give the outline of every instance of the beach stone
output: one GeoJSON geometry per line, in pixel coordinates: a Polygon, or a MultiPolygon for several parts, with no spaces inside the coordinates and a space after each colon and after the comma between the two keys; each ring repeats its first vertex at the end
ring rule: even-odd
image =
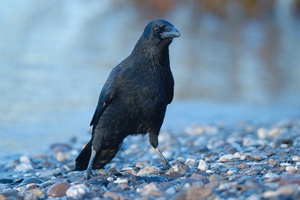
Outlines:
{"type": "Polygon", "coordinates": [[[237,165],[238,170],[239,169],[242,169],[248,166],[246,163],[241,163],[237,165]]]}
{"type": "Polygon", "coordinates": [[[34,178],[27,178],[25,179],[18,185],[19,187],[25,185],[32,183],[36,183],[40,184],[44,182],[41,180],[41,179],[33,177],[34,178]]]}
{"type": "Polygon", "coordinates": [[[19,172],[24,173],[29,171],[33,169],[33,166],[29,163],[20,163],[20,164],[16,166],[14,171],[17,172],[19,172]]]}
{"type": "Polygon", "coordinates": [[[294,161],[300,161],[300,157],[298,156],[293,156],[292,159],[294,161]]]}
{"type": "Polygon", "coordinates": [[[260,127],[262,128],[258,128],[257,131],[257,136],[261,139],[266,139],[267,138],[269,134],[268,135],[268,130],[264,128],[260,127]]]}
{"type": "Polygon", "coordinates": [[[183,175],[179,172],[171,172],[169,175],[170,178],[172,178],[176,179],[181,177],[183,175]]]}
{"type": "Polygon", "coordinates": [[[13,179],[1,178],[0,180],[0,184],[9,184],[14,182],[13,179]]]}
{"type": "Polygon", "coordinates": [[[224,155],[219,158],[219,162],[226,162],[231,161],[234,157],[234,155],[232,154],[226,154],[224,155]]]}
{"type": "Polygon", "coordinates": [[[160,173],[162,171],[157,167],[152,166],[150,167],[146,167],[140,170],[137,174],[139,176],[149,175],[154,174],[160,173]]]}
{"type": "Polygon", "coordinates": [[[254,167],[246,171],[245,172],[246,175],[254,176],[261,173],[261,167],[254,167]]]}
{"type": "Polygon", "coordinates": [[[119,199],[119,195],[117,193],[109,191],[106,192],[102,195],[104,196],[102,197],[114,200],[118,200],[119,199]]]}
{"type": "Polygon", "coordinates": [[[299,184],[300,186],[300,175],[292,175],[288,174],[288,175],[283,176],[280,181],[280,185],[284,185],[295,184],[299,184]]]}
{"type": "Polygon", "coordinates": [[[47,193],[46,193],[48,197],[59,197],[66,196],[66,192],[70,187],[70,183],[66,182],[58,182],[54,184],[47,189],[47,193]]]}
{"type": "Polygon", "coordinates": [[[187,158],[185,162],[186,165],[191,166],[195,165],[196,161],[196,159],[191,158],[187,158]]]}
{"type": "Polygon", "coordinates": [[[294,166],[288,166],[284,169],[290,174],[294,174],[298,172],[298,168],[297,170],[294,166]]]}
{"type": "Polygon", "coordinates": [[[267,156],[263,154],[254,154],[252,158],[257,161],[261,161],[267,158],[267,156]]]}
{"type": "Polygon", "coordinates": [[[197,187],[193,187],[192,185],[192,187],[188,189],[186,197],[187,200],[202,199],[206,198],[212,193],[212,189],[210,185],[208,184],[203,187],[205,188],[197,187]]]}
{"type": "Polygon", "coordinates": [[[21,156],[19,160],[21,163],[31,163],[31,161],[29,157],[27,156],[21,156]]]}
{"type": "Polygon", "coordinates": [[[9,199],[16,200],[14,199],[21,200],[24,198],[22,196],[18,195],[18,192],[16,190],[12,189],[6,189],[1,192],[0,193],[0,198],[1,200],[9,199]]]}
{"type": "Polygon", "coordinates": [[[207,161],[201,160],[199,162],[198,168],[200,171],[204,171],[208,170],[208,164],[205,162],[207,161]]]}
{"type": "Polygon", "coordinates": [[[156,191],[159,192],[159,189],[157,184],[153,182],[151,183],[150,183],[144,186],[140,192],[141,192],[143,196],[149,195],[150,193],[154,194],[156,191]]]}
{"type": "Polygon", "coordinates": [[[170,194],[175,194],[176,193],[176,189],[173,187],[168,188],[166,191],[165,189],[165,193],[170,194]]]}
{"type": "Polygon", "coordinates": [[[84,184],[77,184],[79,185],[74,185],[67,189],[66,194],[69,197],[75,198],[79,198],[86,194],[88,191],[89,193],[89,188],[84,184]]]}
{"type": "Polygon", "coordinates": [[[178,167],[178,172],[183,173],[181,174],[186,174],[186,173],[190,172],[190,167],[187,165],[183,164],[179,164],[178,167]]]}

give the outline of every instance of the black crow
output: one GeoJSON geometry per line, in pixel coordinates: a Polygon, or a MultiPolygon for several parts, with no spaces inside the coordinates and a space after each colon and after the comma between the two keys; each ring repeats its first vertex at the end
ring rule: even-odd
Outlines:
{"type": "Polygon", "coordinates": [[[90,125],[93,126],[91,139],[76,159],[76,170],[83,170],[87,169],[85,178],[89,178],[92,169],[98,169],[103,168],[106,164],[112,160],[120,148],[123,141],[128,135],[146,134],[149,133],[149,139],[150,143],[159,154],[169,169],[171,167],[158,148],[158,136],[165,114],[167,105],[172,102],[174,89],[174,79],[170,68],[169,53],[169,46],[174,38],[180,36],[179,32],[170,22],[163,20],[157,20],[151,22],[146,26],[142,35],[138,41],[130,55],[113,69],[102,89],[95,112],[90,125]]]}

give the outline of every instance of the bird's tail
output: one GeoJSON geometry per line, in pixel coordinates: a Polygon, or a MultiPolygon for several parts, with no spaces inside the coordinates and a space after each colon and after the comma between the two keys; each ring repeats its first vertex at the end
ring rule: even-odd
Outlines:
{"type": "MultiPolygon", "coordinates": [[[[119,150],[121,146],[122,142],[122,140],[120,143],[116,144],[106,145],[102,147],[101,148],[101,149],[96,151],[96,155],[93,164],[93,169],[100,169],[102,168],[114,158],[116,154],[119,150]]],[[[88,166],[89,160],[91,156],[92,140],[89,141],[89,142],[78,156],[76,159],[76,169],[74,170],[86,170],[88,166]]]]}

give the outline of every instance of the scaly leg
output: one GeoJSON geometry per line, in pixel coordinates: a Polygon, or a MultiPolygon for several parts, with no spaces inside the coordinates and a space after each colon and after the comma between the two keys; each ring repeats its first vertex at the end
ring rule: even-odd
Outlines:
{"type": "Polygon", "coordinates": [[[92,148],[91,156],[89,161],[88,166],[86,170],[86,179],[87,181],[92,173],[93,162],[95,158],[96,154],[96,152],[93,147],[92,145],[91,150],[92,148]]]}

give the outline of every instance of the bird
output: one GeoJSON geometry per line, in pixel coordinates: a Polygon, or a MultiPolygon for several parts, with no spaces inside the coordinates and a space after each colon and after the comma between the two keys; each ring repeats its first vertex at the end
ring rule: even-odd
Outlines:
{"type": "Polygon", "coordinates": [[[174,38],[181,36],[180,32],[169,22],[165,20],[159,19],[148,23],[129,56],[116,66],[112,70],[103,86],[99,97],[97,106],[90,124],[92,127],[92,136],[90,140],[75,160],[76,164],[75,170],[86,170],[86,181],[90,178],[93,169],[101,169],[114,158],[121,146],[124,139],[130,135],[144,135],[149,134],[149,142],[161,157],[166,167],[171,169],[171,166],[158,148],[158,136],[164,119],[167,106],[172,102],[174,93],[174,80],[170,66],[169,51],[169,46],[174,38]]]}

